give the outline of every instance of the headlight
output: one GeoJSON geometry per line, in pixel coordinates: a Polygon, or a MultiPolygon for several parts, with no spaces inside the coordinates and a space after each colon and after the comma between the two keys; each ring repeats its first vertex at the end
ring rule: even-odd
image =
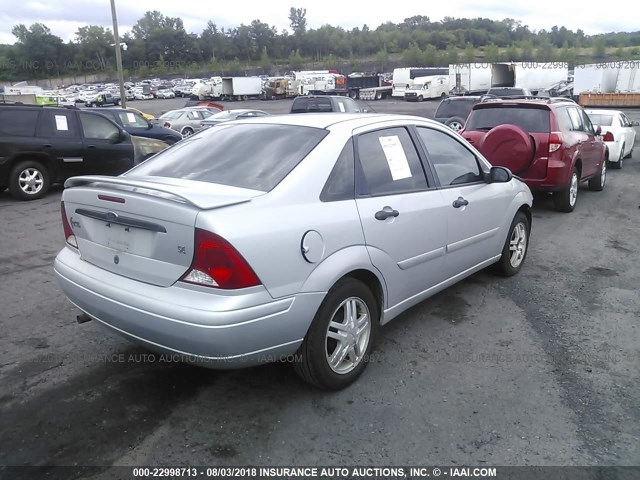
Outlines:
{"type": "Polygon", "coordinates": [[[149,157],[163,150],[169,146],[168,144],[162,141],[143,137],[131,136],[131,138],[134,148],[134,163],[137,164],[145,160],[149,157]]]}

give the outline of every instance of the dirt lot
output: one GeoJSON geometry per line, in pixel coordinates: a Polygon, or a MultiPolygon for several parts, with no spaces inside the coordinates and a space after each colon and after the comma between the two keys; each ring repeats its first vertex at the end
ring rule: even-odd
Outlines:
{"type": "MultiPolygon", "coordinates": [[[[580,191],[577,208],[571,215],[554,212],[549,197],[536,197],[530,252],[521,273],[512,279],[501,279],[483,271],[408,311],[383,329],[373,362],[355,384],[340,393],[321,393],[300,382],[287,365],[277,364],[244,370],[219,372],[166,362],[91,322],[78,326],[76,312],[56,285],[51,262],[64,243],[60,218],[60,187],[41,200],[22,203],[0,193],[0,329],[0,465],[375,465],[638,465],[640,429],[640,296],[640,250],[637,243],[640,230],[640,147],[636,141],[636,156],[619,171],[610,170],[604,192],[580,191]]],[[[437,102],[409,104],[399,101],[370,102],[375,111],[432,116],[437,102]]],[[[225,103],[226,108],[260,108],[273,113],[286,113],[291,101],[225,103]]],[[[184,105],[183,99],[134,102],[130,104],[154,114],[184,105]]],[[[640,111],[628,111],[631,120],[640,120],[640,111]]]]}

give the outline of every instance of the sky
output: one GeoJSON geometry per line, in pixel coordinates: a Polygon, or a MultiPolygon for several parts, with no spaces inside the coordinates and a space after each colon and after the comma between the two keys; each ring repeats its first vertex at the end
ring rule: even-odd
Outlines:
{"type": "MultiPolygon", "coordinates": [[[[187,32],[200,34],[210,19],[220,27],[232,27],[251,23],[255,18],[280,30],[289,29],[288,15],[290,7],[306,8],[307,28],[317,28],[326,24],[350,29],[367,25],[372,29],[386,22],[400,23],[406,18],[418,15],[428,16],[432,22],[441,20],[445,17],[468,18],[482,17],[497,20],[512,18],[533,30],[550,29],[553,25],[563,26],[574,31],[581,29],[588,35],[608,32],[640,30],[640,16],[630,11],[628,0],[611,0],[597,8],[589,8],[583,0],[537,0],[533,2],[508,2],[504,0],[488,0],[408,1],[392,2],[380,0],[291,0],[287,2],[270,2],[263,0],[243,0],[241,6],[237,3],[218,0],[116,0],[119,28],[121,34],[129,30],[146,11],[157,10],[167,16],[182,18],[187,32]]],[[[112,28],[110,0],[27,0],[20,2],[13,0],[0,0],[0,44],[13,44],[16,39],[10,32],[14,25],[22,23],[28,26],[37,21],[46,24],[54,34],[66,41],[74,40],[77,29],[82,26],[94,24],[112,28]]]]}

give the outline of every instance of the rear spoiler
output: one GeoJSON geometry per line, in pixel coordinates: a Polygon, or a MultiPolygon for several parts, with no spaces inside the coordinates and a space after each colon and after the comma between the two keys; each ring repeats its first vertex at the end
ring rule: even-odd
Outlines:
{"type": "Polygon", "coordinates": [[[220,186],[224,189],[235,190],[223,193],[203,192],[185,186],[172,184],[168,185],[149,181],[129,179],[125,177],[97,176],[78,176],[67,179],[64,184],[65,188],[84,186],[94,184],[130,187],[133,193],[158,197],[157,193],[169,195],[181,202],[200,209],[210,209],[248,202],[253,198],[265,192],[254,190],[242,189],[234,187],[220,186]]]}

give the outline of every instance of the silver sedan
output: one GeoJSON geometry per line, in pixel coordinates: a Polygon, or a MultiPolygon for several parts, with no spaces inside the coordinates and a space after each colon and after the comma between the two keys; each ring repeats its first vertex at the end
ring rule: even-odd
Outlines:
{"type": "Polygon", "coordinates": [[[356,379],[366,366],[380,327],[407,309],[477,271],[490,266],[507,277],[518,272],[525,260],[530,233],[532,196],[527,186],[502,167],[492,167],[470,144],[442,124],[416,117],[372,114],[313,114],[265,117],[225,123],[187,139],[118,177],[76,177],[67,181],[61,208],[66,244],[55,260],[55,271],[66,296],[83,312],[81,319],[95,319],[130,340],[190,362],[220,368],[234,368],[287,359],[305,380],[324,389],[341,389],[356,379]]]}

